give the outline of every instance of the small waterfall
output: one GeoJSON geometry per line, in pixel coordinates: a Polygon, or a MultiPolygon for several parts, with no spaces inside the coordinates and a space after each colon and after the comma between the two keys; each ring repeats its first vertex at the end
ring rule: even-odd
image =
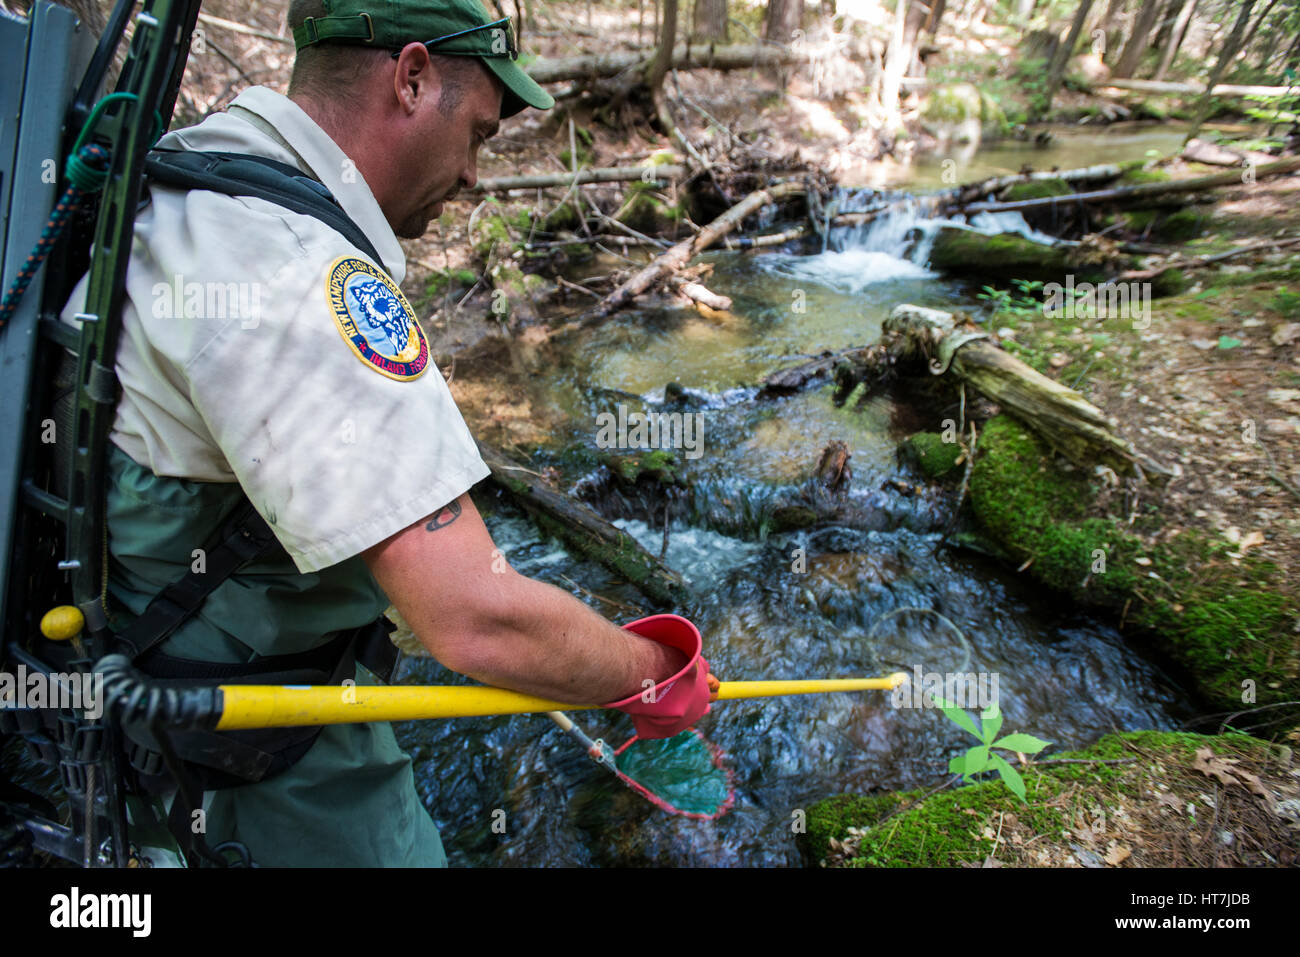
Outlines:
{"type": "MultiPolygon", "coordinates": [[[[823,254],[857,252],[884,255],[917,267],[927,268],[934,240],[940,228],[946,226],[971,229],[988,234],[1015,233],[1049,245],[1056,242],[1054,237],[1031,228],[1020,212],[981,213],[969,218],[946,219],[935,216],[938,203],[938,195],[887,194],[877,190],[838,188],[824,208],[823,254]],[[861,213],[865,222],[834,225],[836,215],[861,213]]],[[[886,269],[879,278],[899,278],[886,269]]],[[[912,274],[905,270],[901,274],[910,278],[912,274]]]]}

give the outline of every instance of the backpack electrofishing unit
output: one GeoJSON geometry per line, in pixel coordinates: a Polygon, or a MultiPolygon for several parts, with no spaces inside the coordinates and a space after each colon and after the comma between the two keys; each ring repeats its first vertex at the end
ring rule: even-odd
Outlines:
{"type": "Polygon", "coordinates": [[[36,0],[27,19],[0,13],[0,184],[4,296],[0,316],[0,628],[0,866],[38,863],[36,851],[85,867],[150,865],[141,847],[172,842],[187,865],[251,865],[248,849],[234,841],[210,847],[190,823],[205,791],[262,781],[288,768],[311,748],[321,727],[216,733],[222,683],[338,684],[352,677],[357,661],[386,681],[397,659],[385,619],[337,635],[316,649],[238,664],[198,663],[164,655],[158,646],[196,613],[210,593],[248,563],[284,551],[246,498],[205,545],[206,567],[172,582],[125,628],[111,628],[104,487],[106,452],[119,391],[114,368],[134,220],[151,184],[260,198],[324,222],[382,266],[375,248],[323,185],[298,169],[259,156],[151,149],[170,120],[200,8],[194,0],[119,0],[98,43],[66,8],[36,0]],[[80,328],[59,318],[76,284],[89,273],[80,328]],[[131,42],[112,94],[102,94],[122,39],[133,23],[131,42]],[[162,796],[174,795],[164,820],[162,796]]]}

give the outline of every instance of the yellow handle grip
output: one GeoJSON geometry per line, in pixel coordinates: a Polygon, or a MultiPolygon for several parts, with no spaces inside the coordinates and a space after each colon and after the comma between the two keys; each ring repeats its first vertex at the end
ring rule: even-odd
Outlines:
{"type": "MultiPolygon", "coordinates": [[[[263,686],[222,685],[223,713],[216,730],[239,730],[259,728],[466,717],[596,709],[600,705],[576,705],[492,687],[476,686],[263,686]]],[[[838,691],[889,690],[908,680],[902,672],[881,678],[730,682],[721,683],[717,699],[726,700],[838,691]]]]}

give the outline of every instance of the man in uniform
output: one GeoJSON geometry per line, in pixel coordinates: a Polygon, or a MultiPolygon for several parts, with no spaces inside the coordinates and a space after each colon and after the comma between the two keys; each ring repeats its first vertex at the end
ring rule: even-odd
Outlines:
{"type": "MultiPolygon", "coordinates": [[[[622,630],[564,592],[505,568],[467,491],[489,474],[436,366],[400,288],[406,261],[397,237],[418,238],[456,192],[475,185],[477,150],[506,116],[554,101],[516,65],[508,20],[492,21],[476,0],[293,0],[288,13],[298,52],[288,97],[258,86],[241,93],[225,112],[162,138],[160,148],[256,154],[292,166],[327,187],[382,260],[377,261],[321,221],[261,199],[153,186],[136,222],[116,368],[121,390],[108,458],[107,513],[113,622],[119,627],[144,610],[151,598],[202,560],[200,546],[245,499],[264,517],[282,549],[241,569],[212,592],[196,615],[159,646],[173,661],[242,662],[307,651],[376,619],[391,601],[439,662],[485,683],[570,702],[612,702],[634,715],[639,731],[663,737],[687,727],[709,709],[708,665],[681,630],[622,630]]],[[[386,723],[328,726],[292,767],[266,781],[205,793],[206,841],[240,840],[261,865],[438,865],[446,862],[436,828],[415,792],[411,764],[386,723]]],[[[86,293],[83,280],[63,314],[72,322],[86,293]]]]}

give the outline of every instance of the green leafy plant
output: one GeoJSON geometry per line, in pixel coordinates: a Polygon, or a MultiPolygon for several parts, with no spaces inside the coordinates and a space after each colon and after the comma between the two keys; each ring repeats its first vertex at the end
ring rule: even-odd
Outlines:
{"type": "Polygon", "coordinates": [[[996,703],[981,711],[979,729],[965,710],[936,696],[935,701],[947,716],[959,727],[975,736],[981,743],[968,749],[966,753],[950,760],[949,771],[969,779],[988,771],[996,771],[1008,788],[1024,802],[1026,790],[1023,779],[1011,764],[992,750],[998,748],[1023,754],[1037,754],[1051,743],[1024,733],[1013,733],[995,741],[1004,720],[996,703]]]}
{"type": "Polygon", "coordinates": [[[1042,312],[1043,305],[1037,294],[1044,284],[1040,281],[1015,279],[1011,282],[1019,294],[1014,294],[1010,291],[985,285],[976,298],[989,303],[994,313],[1007,313],[1017,316],[1027,315],[1042,312]]]}
{"type": "Polygon", "coordinates": [[[1277,293],[1272,302],[1272,307],[1275,311],[1288,318],[1295,318],[1300,317],[1300,294],[1282,290],[1277,293]]]}

